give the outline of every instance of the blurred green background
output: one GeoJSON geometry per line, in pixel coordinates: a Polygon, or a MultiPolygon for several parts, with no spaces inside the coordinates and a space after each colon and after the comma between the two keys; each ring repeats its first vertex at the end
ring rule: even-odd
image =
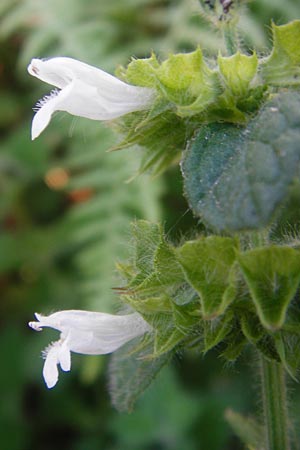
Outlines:
{"type": "MultiPolygon", "coordinates": [[[[51,89],[27,74],[26,68],[32,57],[69,56],[93,64],[113,73],[119,64],[127,64],[132,56],[148,57],[152,49],[162,58],[170,52],[192,50],[200,43],[208,56],[223,44],[198,14],[197,0],[0,0],[0,6],[0,188],[0,282],[1,290],[0,313],[0,446],[1,450],[236,450],[242,448],[224,420],[224,412],[227,406],[246,414],[259,408],[259,395],[253,395],[258,384],[253,379],[254,371],[244,360],[234,367],[225,367],[213,352],[204,359],[199,355],[180,354],[161,374],[140,400],[131,415],[119,414],[110,405],[107,383],[107,357],[72,356],[73,369],[70,374],[63,374],[54,390],[47,391],[41,376],[42,363],[40,351],[58,335],[49,331],[40,334],[34,333],[26,326],[35,311],[46,313],[57,310],[77,308],[115,312],[119,305],[112,289],[118,282],[115,271],[115,262],[127,256],[130,250],[129,225],[136,218],[163,221],[170,237],[176,241],[183,235],[191,235],[196,224],[183,197],[179,169],[175,168],[162,177],[153,179],[145,175],[125,184],[139,166],[140,149],[129,149],[121,152],[107,153],[107,149],[119,140],[108,127],[100,123],[58,114],[44,133],[34,142],[30,142],[30,126],[35,103],[51,89]]],[[[241,22],[245,46],[264,52],[270,47],[270,23],[272,19],[278,24],[300,17],[300,1],[259,0],[250,2],[241,22]]]]}

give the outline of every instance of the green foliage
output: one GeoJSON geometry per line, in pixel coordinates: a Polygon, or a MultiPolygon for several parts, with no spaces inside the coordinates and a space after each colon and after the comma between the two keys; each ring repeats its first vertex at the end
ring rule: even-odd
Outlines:
{"type": "Polygon", "coordinates": [[[296,86],[300,86],[300,51],[299,47],[300,35],[300,20],[296,20],[285,25],[279,26],[272,24],[273,40],[273,50],[269,57],[262,61],[261,70],[261,74],[266,83],[278,86],[288,86],[286,85],[296,86]]]}
{"type": "Polygon", "coordinates": [[[110,371],[109,386],[113,405],[121,412],[131,412],[137,399],[154,379],[157,374],[170,359],[170,355],[166,353],[161,356],[154,359],[145,359],[142,354],[135,358],[130,357],[130,353],[135,349],[135,342],[128,344],[116,352],[115,352],[110,361],[110,371]]]}
{"type": "MultiPolygon", "coordinates": [[[[134,351],[130,358],[140,358],[136,353],[142,349],[145,362],[143,373],[147,379],[157,368],[145,363],[182,348],[192,346],[205,353],[214,348],[218,347],[223,358],[234,363],[248,346],[254,347],[269,360],[281,361],[293,377],[300,363],[300,353],[296,350],[299,340],[299,326],[300,314],[295,312],[293,304],[300,281],[300,256],[299,249],[288,246],[268,246],[245,250],[237,238],[216,236],[200,237],[196,240],[186,242],[176,247],[167,242],[161,226],[143,221],[134,223],[133,230],[135,252],[130,262],[119,267],[126,280],[126,285],[119,290],[123,301],[138,311],[153,326],[153,331],[134,351]]],[[[131,394],[135,399],[135,389],[131,394]]],[[[131,399],[129,387],[128,394],[131,399]]]]}
{"type": "Polygon", "coordinates": [[[215,236],[209,236],[209,237],[186,243],[178,249],[178,258],[183,268],[188,281],[198,293],[200,298],[202,315],[206,319],[210,319],[223,314],[226,309],[233,300],[236,293],[236,280],[235,271],[233,265],[238,244],[234,239],[215,236]]]}
{"type": "MultiPolygon", "coordinates": [[[[205,62],[201,48],[193,52],[170,55],[167,59],[160,63],[155,54],[146,59],[133,59],[126,69],[119,69],[119,75],[129,83],[153,88],[156,92],[156,99],[148,115],[141,117],[141,113],[135,113],[120,121],[120,130],[127,135],[117,148],[123,148],[129,145],[138,144],[146,148],[141,172],[150,169],[156,174],[162,172],[170,165],[177,161],[178,154],[183,150],[182,142],[187,141],[202,124],[212,124],[214,131],[216,123],[225,122],[239,125],[247,123],[254,113],[259,113],[248,125],[252,132],[253,122],[257,124],[265,119],[263,115],[265,107],[259,112],[263,100],[270,98],[274,86],[288,87],[299,86],[298,74],[299,68],[298,44],[299,38],[299,21],[294,21],[286,25],[278,26],[273,25],[273,48],[270,57],[258,58],[255,52],[250,56],[239,51],[229,57],[219,56],[216,61],[205,62]],[[176,116],[180,117],[181,121],[176,120],[176,116]],[[168,133],[165,132],[167,123],[168,133]]],[[[228,138],[235,145],[244,140],[244,134],[248,133],[249,129],[239,135],[237,130],[232,128],[228,138]]],[[[205,133],[206,129],[202,127],[199,133],[205,133]]],[[[220,134],[228,132],[221,127],[220,134]]],[[[272,115],[266,118],[272,121],[272,115]]]]}
{"type": "Polygon", "coordinates": [[[224,341],[226,337],[232,329],[232,325],[233,313],[228,313],[220,317],[218,317],[213,320],[209,320],[203,321],[203,332],[204,338],[203,349],[205,353],[218,345],[224,341]]]}
{"type": "Polygon", "coordinates": [[[264,327],[274,330],[281,328],[285,320],[286,311],[297,290],[300,280],[300,252],[291,248],[273,246],[269,246],[265,248],[259,248],[245,252],[239,256],[238,260],[244,276],[246,280],[259,317],[264,327]]]}
{"type": "Polygon", "coordinates": [[[193,211],[203,219],[208,226],[220,231],[225,230],[229,231],[260,228],[268,224],[273,216],[277,206],[287,197],[289,189],[299,171],[300,107],[300,95],[296,92],[282,92],[266,103],[258,114],[246,127],[240,128],[231,125],[219,124],[202,126],[188,147],[183,159],[182,168],[184,179],[186,196],[193,211]]]}
{"type": "Polygon", "coordinates": [[[256,53],[250,56],[241,54],[242,53],[238,52],[230,57],[222,57],[220,54],[218,57],[218,64],[220,72],[223,77],[226,84],[232,91],[232,93],[238,96],[242,96],[249,90],[249,86],[251,82],[255,76],[257,72],[258,60],[256,53]]]}
{"type": "Polygon", "coordinates": [[[213,102],[219,90],[217,74],[209,69],[203,58],[202,51],[198,49],[193,53],[172,55],[157,68],[155,73],[157,80],[156,87],[169,102],[175,103],[176,107],[176,112],[179,116],[194,115],[202,112],[213,102]]]}
{"type": "Polygon", "coordinates": [[[171,111],[161,112],[161,105],[163,111],[166,106],[158,104],[146,117],[140,113],[136,113],[127,116],[122,119],[122,123],[119,122],[116,127],[118,131],[125,135],[121,142],[112,148],[112,150],[120,150],[137,144],[143,147],[140,166],[138,173],[140,175],[151,170],[152,175],[156,176],[162,173],[171,165],[179,162],[181,157],[181,148],[185,145],[186,139],[192,135],[193,128],[181,121],[178,116],[171,111]]]}

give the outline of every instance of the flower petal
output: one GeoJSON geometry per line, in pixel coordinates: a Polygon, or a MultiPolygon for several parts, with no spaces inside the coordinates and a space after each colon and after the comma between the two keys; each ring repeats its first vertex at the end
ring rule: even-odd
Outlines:
{"type": "Polygon", "coordinates": [[[60,105],[63,104],[65,98],[67,98],[69,94],[72,90],[72,83],[68,86],[60,91],[54,96],[44,99],[46,100],[41,100],[41,107],[36,113],[34,117],[32,122],[31,135],[32,140],[38,137],[41,133],[48,125],[54,112],[58,110],[61,110],[60,105]]]}
{"type": "Polygon", "coordinates": [[[59,342],[54,342],[51,347],[45,350],[46,357],[43,369],[43,376],[46,384],[49,389],[55,386],[58,380],[58,367],[57,369],[58,360],[59,342]]]}
{"type": "Polygon", "coordinates": [[[59,330],[57,331],[61,331],[61,327],[60,327],[58,322],[56,319],[56,313],[46,316],[43,315],[38,313],[34,314],[37,320],[37,322],[29,322],[28,325],[33,329],[37,331],[42,331],[43,326],[44,327],[49,327],[59,330]]]}
{"type": "Polygon", "coordinates": [[[99,354],[107,354],[113,352],[132,339],[142,335],[151,330],[151,328],[145,320],[137,313],[125,315],[114,315],[102,313],[91,313],[90,317],[82,315],[82,323],[77,326],[71,327],[68,339],[68,344],[72,352],[94,355],[99,354]]]}
{"type": "Polygon", "coordinates": [[[53,58],[48,60],[36,59],[32,59],[32,60],[27,69],[30,75],[31,75],[49,84],[57,87],[61,89],[71,82],[73,77],[71,71],[65,70],[63,65],[57,65],[54,60],[61,58],[53,58]]]}
{"type": "MultiPolygon", "coordinates": [[[[105,90],[103,91],[109,90],[115,93],[116,96],[120,95],[125,88],[135,88],[135,86],[131,86],[112,75],[98,68],[77,60],[67,57],[56,57],[44,60],[40,59],[32,59],[32,60],[28,67],[28,72],[32,75],[45,82],[61,89],[63,88],[75,79],[79,79],[90,85],[105,90]]],[[[151,89],[145,88],[137,88],[143,90],[145,89],[149,91],[151,89]]]]}
{"type": "Polygon", "coordinates": [[[66,372],[71,370],[71,355],[66,341],[63,341],[60,348],[58,355],[58,359],[61,369],[66,372]]]}
{"type": "Polygon", "coordinates": [[[79,79],[75,79],[64,91],[68,88],[68,95],[64,95],[63,100],[59,102],[56,109],[70,113],[70,114],[95,120],[110,120],[140,109],[144,109],[152,97],[152,91],[145,88],[139,88],[126,85],[118,96],[112,86],[100,89],[79,79]],[[134,88],[134,92],[126,88],[134,88]],[[140,91],[140,89],[146,89],[146,91],[140,91]]]}

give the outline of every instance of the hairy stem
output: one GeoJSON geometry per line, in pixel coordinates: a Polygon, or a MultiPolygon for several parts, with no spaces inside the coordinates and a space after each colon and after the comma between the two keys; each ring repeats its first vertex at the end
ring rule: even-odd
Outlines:
{"type": "Polygon", "coordinates": [[[237,37],[236,28],[230,24],[225,24],[223,27],[223,37],[228,56],[231,56],[237,52],[238,48],[238,41],[237,37]]]}
{"type": "Polygon", "coordinates": [[[261,355],[261,365],[262,387],[263,405],[265,421],[266,437],[266,450],[290,450],[288,427],[287,400],[284,368],[281,364],[274,361],[268,361],[261,355]]]}

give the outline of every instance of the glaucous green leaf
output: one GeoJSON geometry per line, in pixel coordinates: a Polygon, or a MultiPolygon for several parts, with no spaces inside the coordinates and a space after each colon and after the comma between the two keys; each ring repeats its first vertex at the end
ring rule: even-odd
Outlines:
{"type": "Polygon", "coordinates": [[[299,175],[300,157],[300,92],[281,92],[264,105],[257,116],[245,127],[239,127],[228,124],[214,124],[201,127],[189,145],[182,162],[182,170],[184,178],[184,190],[190,206],[196,215],[200,216],[208,226],[220,231],[224,230],[231,231],[260,228],[269,223],[278,205],[284,200],[293,181],[299,175]]]}
{"type": "Polygon", "coordinates": [[[277,246],[270,246],[247,251],[239,255],[238,260],[243,274],[248,286],[253,301],[256,307],[257,313],[263,326],[268,329],[275,330],[282,327],[284,323],[287,309],[295,294],[300,281],[300,252],[292,248],[277,246]]]}

